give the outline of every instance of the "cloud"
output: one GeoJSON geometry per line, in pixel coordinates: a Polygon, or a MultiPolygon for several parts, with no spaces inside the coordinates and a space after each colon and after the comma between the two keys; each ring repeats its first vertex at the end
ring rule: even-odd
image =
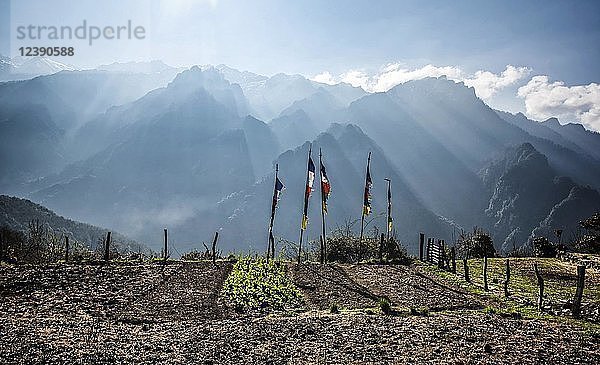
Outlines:
{"type": "Polygon", "coordinates": [[[399,84],[402,84],[409,81],[421,79],[429,77],[438,77],[445,76],[449,79],[457,81],[461,79],[463,72],[458,67],[448,66],[439,67],[432,65],[428,65],[414,70],[410,70],[397,63],[393,64],[390,64],[384,67],[379,74],[374,77],[374,81],[373,90],[379,92],[386,91],[399,84]]]}
{"type": "Polygon", "coordinates": [[[348,83],[356,87],[361,87],[367,91],[373,91],[370,85],[371,81],[369,76],[363,71],[359,70],[351,70],[347,72],[340,75],[341,82],[348,83]]]}
{"type": "Polygon", "coordinates": [[[477,71],[472,78],[468,78],[464,80],[465,85],[473,87],[476,90],[477,96],[483,99],[488,99],[499,91],[514,84],[528,75],[531,71],[531,69],[524,67],[516,67],[511,65],[507,65],[505,70],[499,75],[493,73],[488,71],[477,71]]]}
{"type": "Polygon", "coordinates": [[[517,95],[525,100],[526,114],[535,119],[546,119],[550,117],[557,117],[562,120],[571,121],[576,121],[595,131],[600,131],[600,85],[593,83],[587,85],[567,86],[561,81],[550,82],[548,76],[540,75],[542,76],[535,76],[525,85],[519,88],[517,95]]]}
{"type": "Polygon", "coordinates": [[[384,66],[376,73],[371,76],[362,70],[351,70],[335,77],[328,72],[324,72],[311,79],[315,81],[331,84],[342,82],[361,87],[367,92],[384,92],[399,84],[430,77],[439,77],[444,76],[451,80],[464,83],[474,88],[477,95],[483,99],[488,99],[501,90],[516,83],[529,74],[530,69],[526,67],[516,67],[508,64],[505,70],[498,74],[487,71],[478,71],[471,75],[466,74],[463,70],[456,66],[437,66],[429,64],[420,68],[410,69],[400,63],[392,63],[384,66]]]}
{"type": "Polygon", "coordinates": [[[311,80],[317,82],[330,85],[333,85],[337,83],[334,78],[332,74],[326,71],[322,73],[314,76],[311,80]]]}

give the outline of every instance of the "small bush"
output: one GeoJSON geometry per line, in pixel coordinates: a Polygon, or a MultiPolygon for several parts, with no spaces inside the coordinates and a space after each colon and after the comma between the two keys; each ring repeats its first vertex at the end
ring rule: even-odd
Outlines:
{"type": "Polygon", "coordinates": [[[183,254],[181,257],[181,260],[186,261],[197,261],[210,260],[213,258],[212,257],[211,253],[207,250],[203,251],[193,250],[183,254]]]}
{"type": "Polygon", "coordinates": [[[472,233],[468,233],[462,232],[456,244],[457,252],[459,258],[471,258],[496,257],[496,251],[490,234],[476,227],[475,227],[472,233]]]}
{"type": "Polygon", "coordinates": [[[575,252],[595,254],[600,254],[600,213],[596,213],[589,218],[580,222],[580,226],[584,229],[586,233],[577,239],[574,245],[575,252]]]}
{"type": "Polygon", "coordinates": [[[381,248],[380,234],[376,227],[364,234],[362,241],[360,240],[360,236],[356,235],[354,227],[355,222],[348,221],[343,225],[336,228],[327,238],[327,262],[351,263],[366,262],[379,262],[381,260],[386,263],[403,264],[410,264],[412,260],[407,253],[406,248],[399,241],[396,237],[386,240],[381,248]]]}
{"type": "Polygon", "coordinates": [[[391,303],[389,299],[384,297],[383,297],[379,299],[379,307],[381,311],[384,315],[388,315],[392,313],[391,303]]]}
{"type": "Polygon", "coordinates": [[[329,308],[329,312],[333,314],[338,314],[340,311],[337,303],[331,303],[331,304],[329,308]]]}
{"type": "Polygon", "coordinates": [[[532,244],[534,256],[539,257],[545,257],[547,258],[552,257],[556,257],[557,251],[557,247],[553,244],[545,237],[536,237],[532,239],[532,244]]]}

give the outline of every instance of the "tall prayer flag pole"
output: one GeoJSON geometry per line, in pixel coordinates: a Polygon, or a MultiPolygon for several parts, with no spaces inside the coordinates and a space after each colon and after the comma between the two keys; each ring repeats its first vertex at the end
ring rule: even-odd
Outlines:
{"type": "Polygon", "coordinates": [[[363,207],[361,219],[361,226],[359,244],[362,244],[364,229],[364,222],[365,216],[371,214],[371,195],[370,191],[372,183],[370,172],[370,168],[371,152],[369,152],[366,172],[364,193],[363,200],[363,207]]]}
{"type": "Polygon", "coordinates": [[[322,153],[320,148],[319,151],[319,155],[321,188],[321,201],[322,229],[321,252],[321,262],[325,262],[326,258],[326,233],[325,216],[327,212],[327,200],[329,196],[331,187],[324,165],[322,161],[322,153]]]}
{"type": "Polygon", "coordinates": [[[391,233],[392,231],[393,222],[391,212],[392,214],[392,202],[391,197],[392,199],[391,190],[391,179],[387,178],[385,178],[388,184],[387,200],[388,204],[387,211],[387,240],[389,243],[391,233]]]}
{"type": "Polygon", "coordinates": [[[303,236],[304,230],[306,230],[308,223],[308,207],[310,194],[312,190],[312,186],[314,181],[315,167],[311,157],[312,149],[312,143],[309,147],[308,160],[307,172],[306,181],[306,189],[304,195],[304,200],[303,213],[301,227],[300,237],[298,251],[298,265],[301,261],[302,246],[303,236]]]}
{"type": "Polygon", "coordinates": [[[275,246],[273,233],[274,219],[278,201],[280,197],[281,191],[285,188],[283,184],[278,177],[278,164],[276,164],[275,179],[274,185],[274,189],[272,201],[271,214],[269,226],[268,248],[267,251],[267,263],[270,255],[274,260],[275,250],[275,246]]]}

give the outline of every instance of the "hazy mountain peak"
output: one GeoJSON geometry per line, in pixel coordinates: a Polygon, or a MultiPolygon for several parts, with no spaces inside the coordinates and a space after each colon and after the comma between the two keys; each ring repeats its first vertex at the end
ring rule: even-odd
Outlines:
{"type": "Polygon", "coordinates": [[[168,84],[168,89],[178,90],[182,92],[193,92],[202,88],[214,97],[218,101],[222,104],[231,108],[236,111],[239,116],[243,116],[248,114],[248,106],[247,101],[241,88],[238,84],[233,84],[226,80],[223,75],[219,70],[212,66],[204,68],[198,66],[194,66],[178,74],[172,82],[168,84]]]}
{"type": "Polygon", "coordinates": [[[239,84],[242,86],[248,83],[258,83],[266,81],[268,77],[251,72],[247,71],[241,71],[223,64],[221,64],[214,67],[221,72],[228,81],[239,84]]]}
{"type": "Polygon", "coordinates": [[[559,121],[556,117],[551,117],[541,123],[546,124],[549,126],[553,126],[560,127],[561,125],[559,121]]]}
{"type": "Polygon", "coordinates": [[[166,64],[160,60],[151,60],[153,61],[139,62],[134,61],[130,62],[115,62],[110,64],[98,66],[96,70],[105,71],[115,72],[134,73],[144,73],[148,74],[155,73],[172,70],[175,68],[166,64]]]}
{"type": "Polygon", "coordinates": [[[207,68],[201,68],[197,65],[189,68],[189,69],[179,73],[171,83],[174,85],[186,83],[202,84],[209,80],[215,82],[220,82],[224,85],[228,85],[230,84],[217,69],[211,66],[207,68]]]}

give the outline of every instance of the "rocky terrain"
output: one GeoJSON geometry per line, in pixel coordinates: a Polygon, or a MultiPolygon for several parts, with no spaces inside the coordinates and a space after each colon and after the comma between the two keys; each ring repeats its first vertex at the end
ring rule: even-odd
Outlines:
{"type": "Polygon", "coordinates": [[[414,266],[288,264],[287,272],[305,297],[304,307],[292,312],[260,313],[239,313],[232,310],[220,290],[232,267],[232,263],[220,261],[216,267],[207,262],[170,262],[166,265],[155,264],[117,263],[106,265],[86,265],[64,264],[40,266],[0,266],[0,363],[7,364],[105,364],[120,363],[143,364],[167,363],[234,364],[245,363],[268,364],[326,364],[446,363],[457,364],[480,363],[549,363],[590,364],[600,362],[600,349],[597,329],[590,324],[563,319],[538,317],[522,318],[485,311],[491,299],[464,289],[418,265],[414,266]],[[382,314],[378,307],[379,297],[388,297],[395,311],[391,316],[382,314]],[[329,308],[333,302],[339,306],[341,313],[330,313],[329,308]],[[420,308],[411,314],[410,308],[420,308]]]}

